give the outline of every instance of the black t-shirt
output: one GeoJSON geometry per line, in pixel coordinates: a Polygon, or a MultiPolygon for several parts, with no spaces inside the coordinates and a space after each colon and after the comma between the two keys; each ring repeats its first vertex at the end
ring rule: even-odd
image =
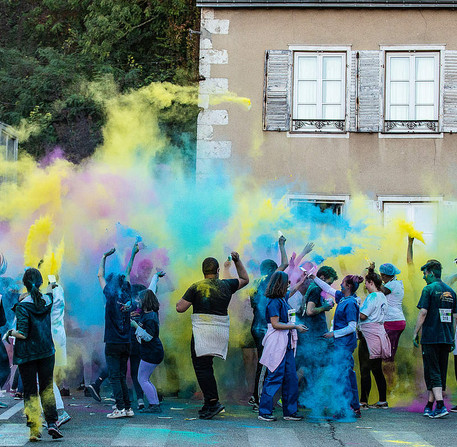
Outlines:
{"type": "Polygon", "coordinates": [[[251,329],[256,336],[263,337],[267,331],[267,326],[268,322],[266,318],[266,310],[268,302],[268,298],[265,297],[266,288],[270,279],[269,275],[266,279],[257,279],[254,284],[250,298],[250,303],[253,310],[253,319],[251,329]]]}
{"type": "Polygon", "coordinates": [[[139,322],[140,326],[149,334],[154,338],[148,342],[142,340],[140,346],[140,356],[143,361],[150,363],[157,364],[161,363],[164,357],[164,351],[163,346],[159,337],[159,323],[158,314],[155,312],[151,312],[147,313],[142,313],[139,322]]]}
{"type": "Polygon", "coordinates": [[[130,343],[130,311],[131,301],[130,284],[117,277],[120,275],[116,275],[108,281],[103,291],[106,299],[105,310],[105,326],[104,343],[130,343]]]}
{"type": "Polygon", "coordinates": [[[417,306],[420,309],[425,309],[428,311],[422,327],[422,333],[421,344],[448,344],[452,345],[454,343],[453,318],[452,314],[457,313],[456,306],[456,295],[453,289],[440,280],[438,280],[424,287],[420,300],[417,306]]]}
{"type": "Polygon", "coordinates": [[[205,279],[191,285],[184,295],[183,299],[193,304],[193,313],[200,314],[208,314],[226,316],[229,304],[233,293],[237,292],[239,285],[239,279],[226,279],[222,280],[214,278],[215,279],[205,279]]]}
{"type": "MultiPolygon", "coordinates": [[[[324,333],[328,332],[328,329],[325,312],[322,312],[317,315],[309,316],[305,313],[303,317],[302,316],[303,323],[307,326],[309,330],[305,333],[307,336],[320,338],[324,333]]],[[[321,307],[323,303],[321,294],[322,290],[313,282],[309,287],[305,295],[304,299],[305,307],[305,311],[308,302],[313,302],[315,305],[315,307],[321,307]]]]}

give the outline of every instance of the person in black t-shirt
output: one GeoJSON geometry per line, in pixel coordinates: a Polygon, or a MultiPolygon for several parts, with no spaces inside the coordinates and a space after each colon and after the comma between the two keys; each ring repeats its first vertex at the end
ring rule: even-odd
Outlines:
{"type": "Polygon", "coordinates": [[[125,275],[112,273],[105,280],[105,264],[106,258],[115,252],[115,247],[103,255],[98,274],[99,282],[106,300],[105,309],[105,333],[104,337],[106,362],[109,374],[109,378],[116,402],[116,409],[106,416],[111,419],[123,417],[131,417],[135,414],[132,409],[126,379],[127,367],[130,351],[130,314],[132,303],[130,280],[130,274],[134,259],[139,250],[138,243],[135,243],[125,275]]]}
{"type": "MultiPolygon", "coordinates": [[[[176,305],[177,312],[182,313],[188,310],[193,305],[193,312],[198,318],[198,314],[211,315],[214,329],[220,325],[224,325],[225,317],[227,318],[226,323],[228,327],[228,306],[233,293],[247,285],[250,280],[237,252],[232,252],[231,255],[237,271],[238,279],[219,280],[219,262],[214,258],[206,258],[202,264],[204,279],[191,285],[182,298],[176,305]]],[[[225,358],[223,354],[205,354],[197,356],[195,339],[193,334],[191,342],[191,356],[198,383],[204,395],[204,404],[199,413],[200,419],[210,419],[225,408],[219,401],[217,386],[213,369],[213,359],[215,355],[225,358]]],[[[205,337],[203,336],[202,346],[196,346],[205,352],[205,337]]],[[[212,342],[208,333],[208,345],[212,342]]],[[[192,329],[195,333],[195,325],[192,329]]]]}

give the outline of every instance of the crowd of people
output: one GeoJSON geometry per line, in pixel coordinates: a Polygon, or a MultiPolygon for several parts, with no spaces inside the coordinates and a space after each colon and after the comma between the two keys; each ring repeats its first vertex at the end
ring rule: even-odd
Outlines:
{"type": "MultiPolygon", "coordinates": [[[[350,419],[362,417],[362,410],[369,408],[388,409],[388,388],[394,382],[396,353],[406,322],[402,306],[404,291],[403,282],[396,277],[402,272],[392,263],[383,263],[377,273],[373,262],[360,274],[349,274],[344,277],[339,291],[331,286],[339,276],[333,267],[313,263],[305,258],[314,248],[309,242],[298,256],[286,257],[285,238],[281,233],[278,242],[281,258],[280,266],[272,258],[260,262],[260,277],[255,279],[248,292],[253,313],[251,332],[258,359],[250,404],[261,421],[275,421],[274,406],[281,406],[284,420],[299,421],[303,419],[298,407],[308,408],[314,418],[350,419]],[[371,374],[375,380],[380,400],[370,406],[371,374]],[[360,370],[360,393],[354,368],[354,352],[357,348],[360,370]],[[368,295],[362,300],[357,294],[362,283],[368,295]],[[333,309],[333,317],[329,329],[327,314],[333,309]]],[[[42,293],[43,278],[39,268],[26,268],[22,280],[24,293],[15,292],[2,276],[0,322],[4,342],[13,344],[13,364],[18,366],[14,382],[17,397],[23,397],[31,441],[41,440],[42,416],[53,439],[63,437],[60,427],[72,418],[65,410],[61,394],[65,394],[63,369],[67,364],[67,342],[64,293],[57,277],[49,275],[46,293],[42,293]]],[[[140,247],[136,241],[125,271],[105,275],[106,259],[115,253],[114,247],[103,255],[98,272],[98,279],[105,299],[104,356],[97,379],[93,382],[90,374],[85,372],[83,388],[86,394],[101,402],[100,390],[103,381],[109,378],[115,405],[107,417],[114,419],[134,416],[127,380],[129,362],[138,408],[142,413],[158,413],[162,411],[158,392],[150,377],[166,356],[159,334],[159,300],[156,295],[159,279],[166,276],[162,270],[139,281],[131,282],[131,270],[140,247]]],[[[227,359],[230,328],[228,310],[233,294],[249,285],[249,275],[237,252],[232,252],[220,270],[218,261],[211,257],[204,259],[202,265],[203,279],[191,285],[176,304],[176,312],[183,313],[192,307],[190,352],[193,368],[205,402],[197,414],[200,419],[211,419],[225,409],[220,400],[212,362],[215,357],[227,359]],[[230,270],[234,264],[236,275],[230,270]]],[[[417,305],[419,310],[414,331],[414,345],[422,350],[424,376],[428,397],[423,414],[433,419],[448,415],[444,400],[449,353],[455,349],[455,326],[457,319],[457,301],[455,291],[441,280],[442,268],[440,261],[431,258],[421,269],[426,284],[417,305]]],[[[4,387],[11,373],[10,360],[4,343],[0,343],[0,386],[4,387]]],[[[409,238],[407,260],[412,265],[413,238],[409,238]]],[[[3,254],[0,258],[0,274],[5,274],[7,264],[3,254]]]]}

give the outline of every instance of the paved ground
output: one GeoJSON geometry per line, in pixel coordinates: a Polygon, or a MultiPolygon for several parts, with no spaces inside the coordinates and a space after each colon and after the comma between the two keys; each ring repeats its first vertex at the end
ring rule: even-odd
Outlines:
{"type": "MultiPolygon", "coordinates": [[[[400,447],[457,446],[456,420],[457,413],[440,420],[432,420],[401,408],[385,410],[368,410],[363,412],[363,418],[351,423],[318,422],[307,419],[301,422],[288,422],[281,419],[274,423],[259,422],[248,406],[228,405],[225,413],[209,421],[194,419],[199,406],[197,402],[167,398],[163,404],[164,411],[160,416],[139,414],[130,419],[107,420],[106,415],[113,403],[106,401],[100,403],[79,396],[66,398],[67,410],[74,418],[61,429],[66,437],[62,440],[52,442],[46,433],[41,444],[57,444],[69,446],[133,446],[137,447],[156,446],[161,447],[176,446],[183,447],[200,445],[205,446],[297,447],[326,446],[400,447]]],[[[22,414],[22,402],[8,397],[1,399],[10,405],[8,409],[0,410],[0,446],[22,446],[28,444],[28,432],[22,414]]],[[[277,408],[276,416],[282,415],[277,408]]]]}

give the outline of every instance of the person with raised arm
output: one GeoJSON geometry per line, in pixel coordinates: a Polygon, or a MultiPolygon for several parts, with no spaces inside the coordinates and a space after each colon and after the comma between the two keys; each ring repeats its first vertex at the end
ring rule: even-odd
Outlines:
{"type": "Polygon", "coordinates": [[[134,413],[132,409],[126,380],[127,366],[130,350],[130,325],[131,297],[130,274],[135,256],[139,250],[137,241],[132,250],[131,256],[124,275],[112,273],[105,279],[105,268],[106,258],[115,252],[115,247],[104,254],[101,261],[98,273],[99,282],[106,300],[105,309],[105,333],[104,338],[106,363],[108,370],[110,382],[116,402],[116,407],[113,412],[108,414],[107,418],[114,419],[124,417],[133,417],[134,413]]]}
{"type": "Polygon", "coordinates": [[[249,282],[249,277],[238,253],[233,251],[231,255],[239,278],[219,280],[219,262],[214,258],[210,257],[205,259],[202,264],[204,279],[191,285],[176,305],[177,313],[184,313],[193,305],[192,324],[191,355],[196,377],[204,397],[204,404],[199,413],[199,419],[211,419],[225,408],[219,401],[217,385],[213,369],[213,361],[214,357],[226,358],[228,348],[229,332],[229,326],[228,307],[233,294],[238,290],[246,286],[249,282]]]}
{"type": "Polygon", "coordinates": [[[279,267],[276,262],[271,259],[263,260],[260,265],[260,271],[261,277],[255,280],[252,288],[249,292],[250,298],[250,302],[253,313],[253,318],[251,326],[251,334],[255,344],[257,352],[257,363],[253,393],[250,402],[253,406],[253,411],[258,411],[259,405],[259,384],[262,372],[262,366],[259,360],[262,356],[263,348],[262,342],[268,328],[268,322],[266,318],[266,308],[268,301],[265,295],[265,291],[272,276],[277,271],[284,271],[288,266],[287,255],[285,245],[286,239],[282,234],[278,241],[281,257],[281,263],[279,267]]]}

